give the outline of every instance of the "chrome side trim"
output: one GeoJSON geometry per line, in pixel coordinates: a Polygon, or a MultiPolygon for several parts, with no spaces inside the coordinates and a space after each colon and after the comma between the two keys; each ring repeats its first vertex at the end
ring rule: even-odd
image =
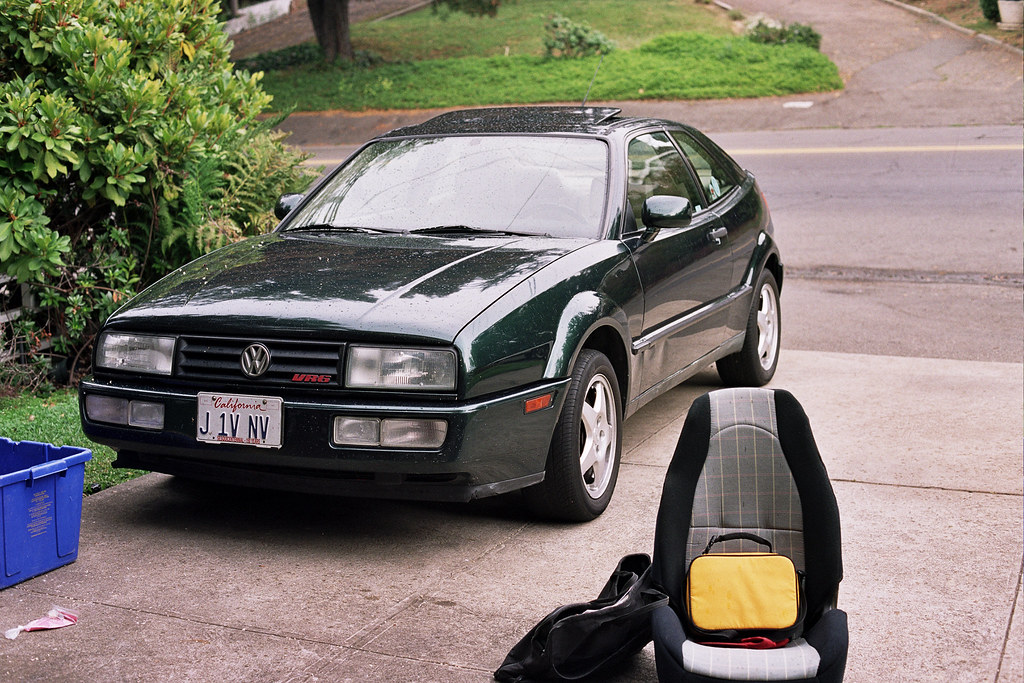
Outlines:
{"type": "Polygon", "coordinates": [[[638,354],[658,341],[673,334],[705,317],[706,317],[731,304],[737,299],[750,293],[753,289],[751,285],[746,284],[732,291],[721,299],[701,307],[682,317],[668,323],[632,342],[632,353],[638,354]]]}
{"type": "Polygon", "coordinates": [[[624,414],[628,417],[632,415],[643,406],[710,366],[718,360],[740,350],[744,341],[744,334],[740,332],[717,349],[697,360],[648,389],[638,396],[624,408],[624,414]]]}

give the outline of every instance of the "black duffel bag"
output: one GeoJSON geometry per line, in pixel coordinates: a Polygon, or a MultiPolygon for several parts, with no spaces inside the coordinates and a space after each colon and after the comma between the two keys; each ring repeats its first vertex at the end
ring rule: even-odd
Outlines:
{"type": "Polygon", "coordinates": [[[652,587],[650,575],[651,560],[648,554],[631,554],[622,558],[597,598],[589,602],[565,605],[554,610],[529,631],[511,650],[500,667],[494,673],[494,678],[505,683],[535,680],[576,680],[584,678],[602,668],[622,661],[638,653],[652,640],[650,612],[668,602],[668,596],[652,587]]]}

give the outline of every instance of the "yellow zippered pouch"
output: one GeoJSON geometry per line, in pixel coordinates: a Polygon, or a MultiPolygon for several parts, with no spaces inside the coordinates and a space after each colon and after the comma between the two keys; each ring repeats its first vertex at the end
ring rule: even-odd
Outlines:
{"type": "Polygon", "coordinates": [[[692,562],[688,578],[688,611],[693,625],[704,631],[765,629],[778,630],[793,627],[799,618],[799,583],[796,569],[789,558],[776,553],[726,553],[702,555],[692,562]]]}

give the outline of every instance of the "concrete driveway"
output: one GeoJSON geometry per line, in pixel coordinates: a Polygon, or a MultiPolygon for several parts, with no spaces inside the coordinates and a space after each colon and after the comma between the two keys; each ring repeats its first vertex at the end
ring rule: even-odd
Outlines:
{"type": "MultiPolygon", "coordinates": [[[[650,551],[662,479],[688,406],[694,397],[718,385],[711,371],[647,406],[626,424],[626,452],[616,496],[606,514],[586,525],[542,525],[522,515],[516,496],[465,506],[322,498],[189,484],[155,473],[86,498],[78,562],[0,592],[0,613],[5,629],[43,615],[53,603],[79,611],[78,625],[57,631],[24,633],[17,640],[0,642],[0,676],[3,680],[376,681],[486,681],[514,642],[551,608],[595,597],[620,555],[650,551]]],[[[835,488],[842,515],[845,574],[839,603],[850,614],[851,644],[847,681],[1024,681],[1021,590],[1021,397],[1024,392],[1020,365],[787,350],[774,383],[797,395],[808,413],[835,488]]],[[[629,666],[607,677],[613,681],[656,681],[653,653],[649,645],[629,666]]]]}
{"type": "MultiPolygon", "coordinates": [[[[692,398],[719,385],[716,373],[707,372],[650,404],[625,424],[626,452],[614,500],[605,515],[586,525],[539,524],[522,514],[516,495],[465,506],[324,498],[194,485],[155,473],[86,498],[78,562],[0,592],[0,631],[38,618],[54,603],[80,612],[78,625],[0,640],[0,680],[144,681],[485,681],[522,634],[556,605],[593,598],[621,555],[651,551],[661,480],[692,398]]],[[[773,386],[790,390],[807,410],[841,507],[845,574],[839,605],[850,614],[851,642],[847,681],[1024,681],[1024,607],[1022,603],[1024,367],[1021,362],[921,357],[909,352],[830,350],[810,343],[800,350],[785,347],[773,386]]],[[[841,94],[813,96],[811,108],[785,108],[786,98],[738,102],[628,104],[630,111],[686,119],[710,131],[890,126],[1021,125],[1021,57],[875,0],[745,0],[734,3],[747,12],[768,11],[783,19],[813,23],[850,86],[841,94]]],[[[406,122],[407,114],[370,117],[295,118],[297,143],[362,141],[373,129],[406,122]]],[[[608,681],[656,681],[653,653],[649,647],[628,666],[607,676],[608,681]]],[[[816,290],[795,280],[783,289],[814,311],[816,290]]],[[[1021,330],[1024,313],[993,323],[1021,330]]],[[[993,245],[993,250],[1020,249],[1019,232],[1013,243],[993,245]]]]}

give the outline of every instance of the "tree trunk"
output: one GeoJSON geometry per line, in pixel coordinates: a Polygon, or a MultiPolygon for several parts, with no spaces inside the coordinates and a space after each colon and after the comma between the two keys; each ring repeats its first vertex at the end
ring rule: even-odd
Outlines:
{"type": "Polygon", "coordinates": [[[349,25],[349,0],[307,0],[311,19],[318,43],[324,51],[326,60],[332,62],[339,58],[350,61],[353,57],[353,51],[351,43],[349,25]]]}

